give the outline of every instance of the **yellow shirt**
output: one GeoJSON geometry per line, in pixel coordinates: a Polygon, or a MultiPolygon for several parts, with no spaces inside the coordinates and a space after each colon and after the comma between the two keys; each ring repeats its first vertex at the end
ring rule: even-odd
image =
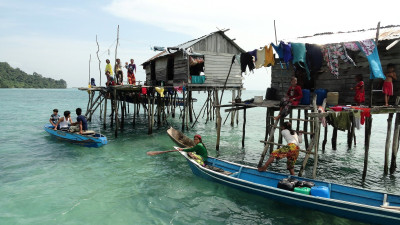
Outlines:
{"type": "Polygon", "coordinates": [[[265,45],[265,62],[264,66],[267,67],[272,65],[272,67],[275,63],[273,52],[273,48],[271,44],[268,49],[265,45]]]}
{"type": "Polygon", "coordinates": [[[107,64],[106,67],[105,72],[109,71],[111,76],[113,75],[113,72],[111,64],[107,64]]]}

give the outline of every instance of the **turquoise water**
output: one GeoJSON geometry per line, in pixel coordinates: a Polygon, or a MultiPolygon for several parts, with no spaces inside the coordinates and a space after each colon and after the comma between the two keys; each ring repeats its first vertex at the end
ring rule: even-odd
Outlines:
{"type": "MultiPolygon", "coordinates": [[[[184,158],[175,153],[147,157],[146,151],[170,150],[174,144],[165,133],[167,126],[154,129],[153,135],[147,135],[147,122],[142,113],[134,128],[131,119],[127,119],[124,131],[115,140],[113,131],[109,126],[103,131],[98,114],[89,125],[92,130],[100,131],[108,137],[109,143],[101,148],[86,148],[56,140],[44,131],[42,127],[48,120],[53,108],[58,108],[60,112],[81,107],[85,112],[88,97],[87,93],[76,89],[56,90],[16,89],[0,89],[0,224],[360,224],[354,221],[311,210],[294,207],[257,196],[199,178],[193,175],[184,158]]],[[[338,150],[334,151],[330,149],[330,137],[325,154],[320,153],[318,172],[318,179],[354,186],[400,194],[400,176],[398,172],[391,176],[383,176],[383,164],[386,123],[386,116],[374,116],[372,138],[367,179],[364,183],[361,179],[364,155],[363,142],[364,129],[357,131],[357,146],[351,150],[347,150],[346,133],[338,132],[338,150]]],[[[239,124],[231,127],[228,120],[221,133],[220,158],[249,165],[257,165],[263,145],[258,141],[264,139],[265,119],[265,109],[256,108],[247,110],[246,147],[241,149],[242,113],[239,124]]],[[[189,137],[198,132],[202,136],[211,156],[215,156],[215,124],[202,119],[196,127],[188,132],[189,137]]],[[[286,160],[281,160],[271,165],[270,170],[285,173],[286,160]]],[[[196,92],[194,97],[199,99],[196,106],[196,114],[204,102],[205,97],[196,92]]],[[[264,95],[264,91],[245,91],[243,99],[258,95],[264,95]]],[[[310,178],[312,171],[312,159],[304,175],[310,178]]],[[[169,118],[169,123],[180,129],[180,121],[169,118]]],[[[304,155],[300,154],[295,170],[298,171],[304,155]]],[[[226,102],[231,96],[230,92],[225,92],[226,102]]]]}

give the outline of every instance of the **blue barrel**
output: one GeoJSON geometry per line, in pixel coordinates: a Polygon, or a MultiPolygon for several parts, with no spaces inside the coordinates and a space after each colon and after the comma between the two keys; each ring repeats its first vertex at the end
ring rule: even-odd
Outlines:
{"type": "Polygon", "coordinates": [[[316,89],[315,92],[316,96],[317,94],[317,99],[316,101],[317,105],[322,105],[323,101],[327,96],[327,90],[325,89],[316,89]]]}
{"type": "Polygon", "coordinates": [[[302,89],[302,94],[303,96],[301,100],[300,105],[309,105],[310,103],[310,90],[308,89],[302,89]]]}
{"type": "Polygon", "coordinates": [[[325,186],[314,186],[311,188],[311,192],[310,192],[312,196],[324,197],[325,198],[330,198],[330,195],[329,188],[325,186]]]}

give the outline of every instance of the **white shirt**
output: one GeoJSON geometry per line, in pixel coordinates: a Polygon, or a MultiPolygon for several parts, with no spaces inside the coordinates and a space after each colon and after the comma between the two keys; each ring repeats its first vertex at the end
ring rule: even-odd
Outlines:
{"type": "Polygon", "coordinates": [[[291,135],[289,130],[285,129],[284,128],[281,133],[284,138],[288,144],[291,143],[293,143],[297,145],[298,147],[301,142],[302,144],[302,140],[301,136],[297,135],[296,131],[294,135],[291,135]]]}

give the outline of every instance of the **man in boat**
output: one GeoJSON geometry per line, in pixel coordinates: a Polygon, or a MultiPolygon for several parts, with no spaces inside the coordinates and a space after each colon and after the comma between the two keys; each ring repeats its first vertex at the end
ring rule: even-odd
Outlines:
{"type": "Polygon", "coordinates": [[[60,129],[62,131],[68,131],[71,123],[72,124],[73,123],[70,115],[70,111],[64,111],[64,117],[61,117],[55,125],[54,130],[60,129]]]}
{"type": "Polygon", "coordinates": [[[74,126],[71,126],[69,131],[72,132],[79,132],[81,135],[83,132],[88,130],[86,117],[82,115],[81,116],[82,111],[81,108],[77,108],[76,110],[77,118],[77,122],[71,124],[74,126]]]}
{"type": "Polygon", "coordinates": [[[53,109],[53,114],[51,114],[49,121],[54,127],[58,127],[56,125],[58,121],[60,118],[60,116],[58,114],[58,109],[53,109]]]}
{"type": "Polygon", "coordinates": [[[197,133],[194,137],[194,140],[195,146],[194,146],[190,148],[180,148],[177,150],[188,152],[188,156],[195,160],[197,163],[203,166],[205,166],[204,160],[205,161],[208,157],[208,155],[207,150],[204,144],[203,144],[201,136],[198,134],[197,133]]]}

